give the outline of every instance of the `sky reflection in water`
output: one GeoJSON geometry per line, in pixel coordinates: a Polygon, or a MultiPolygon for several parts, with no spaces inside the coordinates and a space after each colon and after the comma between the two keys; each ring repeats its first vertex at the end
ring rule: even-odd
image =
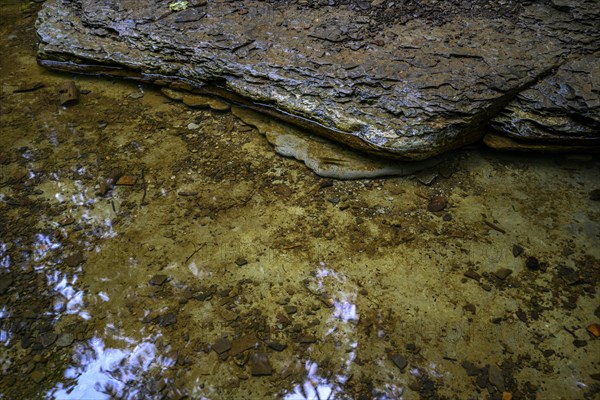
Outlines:
{"type": "Polygon", "coordinates": [[[75,380],[74,384],[67,384],[59,383],[55,388],[48,392],[46,397],[50,399],[105,399],[118,398],[131,399],[140,397],[141,375],[153,368],[168,368],[175,364],[172,359],[157,356],[157,349],[150,339],[136,345],[129,339],[130,344],[123,349],[107,348],[102,339],[94,337],[87,343],[76,348],[74,354],[74,365],[65,370],[65,378],[75,380]]]}

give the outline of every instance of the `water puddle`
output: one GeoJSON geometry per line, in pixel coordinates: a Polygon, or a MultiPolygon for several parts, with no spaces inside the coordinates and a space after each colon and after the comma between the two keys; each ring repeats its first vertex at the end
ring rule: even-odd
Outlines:
{"type": "Polygon", "coordinates": [[[156,398],[410,399],[415,398],[594,398],[600,389],[597,328],[600,318],[597,295],[600,266],[600,207],[591,193],[600,187],[600,160],[589,156],[525,156],[472,149],[458,152],[419,176],[339,181],[319,178],[297,161],[279,156],[260,133],[228,112],[192,108],[164,97],[157,88],[104,79],[52,73],[35,65],[33,20],[18,2],[0,6],[5,14],[0,29],[3,57],[0,61],[2,81],[0,173],[0,397],[61,399],[156,398]],[[67,81],[74,81],[83,94],[76,104],[61,106],[59,88],[67,81]],[[37,90],[14,93],[15,88],[43,81],[37,90]]]}

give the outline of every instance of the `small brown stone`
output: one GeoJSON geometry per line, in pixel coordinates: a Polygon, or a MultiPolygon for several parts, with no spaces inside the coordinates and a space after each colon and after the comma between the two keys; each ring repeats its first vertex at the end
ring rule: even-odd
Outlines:
{"type": "Polygon", "coordinates": [[[600,325],[596,323],[593,323],[587,326],[587,331],[595,337],[600,337],[600,325]]]}
{"type": "Polygon", "coordinates": [[[76,252],[69,256],[64,259],[65,264],[72,268],[75,268],[85,260],[82,253],[80,252],[76,252]]]}
{"type": "Polygon", "coordinates": [[[255,333],[250,333],[252,334],[245,335],[233,341],[231,345],[230,355],[235,356],[238,354],[250,349],[254,347],[258,344],[258,340],[255,333]]]}
{"type": "Polygon", "coordinates": [[[294,314],[298,311],[298,308],[296,306],[288,305],[284,307],[285,312],[289,315],[294,314]]]}
{"type": "Polygon", "coordinates": [[[231,349],[232,344],[229,340],[225,338],[220,338],[212,347],[212,348],[216,353],[220,355],[231,349]]]}
{"type": "Polygon", "coordinates": [[[469,312],[474,315],[475,313],[476,315],[476,306],[473,304],[470,303],[463,306],[463,310],[466,312],[469,312]]]}
{"type": "Polygon", "coordinates": [[[235,260],[235,264],[239,266],[240,267],[245,265],[249,263],[248,262],[244,257],[240,257],[235,260]]]}
{"type": "Polygon", "coordinates": [[[298,342],[303,344],[307,344],[314,343],[317,341],[316,337],[315,337],[311,335],[300,335],[298,338],[298,342]]]}
{"type": "Polygon", "coordinates": [[[472,269],[468,269],[464,274],[464,276],[475,280],[478,281],[482,278],[481,277],[477,272],[472,269]]]}
{"type": "Polygon", "coordinates": [[[251,361],[251,368],[252,372],[251,372],[253,376],[265,376],[272,375],[273,371],[272,367],[269,361],[267,353],[257,353],[252,354],[250,361],[251,361]]]}
{"type": "Polygon", "coordinates": [[[405,357],[399,354],[395,353],[391,353],[390,352],[389,357],[394,364],[401,370],[404,370],[408,363],[405,357]]]}
{"type": "Polygon", "coordinates": [[[164,284],[168,279],[168,276],[163,274],[159,274],[155,275],[150,279],[149,284],[155,286],[160,286],[164,284]]]}
{"type": "Polygon", "coordinates": [[[135,185],[137,181],[137,177],[136,177],[132,175],[123,175],[117,180],[116,185],[127,186],[131,186],[135,185]]]}
{"type": "Polygon", "coordinates": [[[524,252],[524,248],[522,246],[515,244],[512,249],[512,253],[515,258],[519,256],[524,252]]]}
{"type": "Polygon", "coordinates": [[[513,271],[510,269],[506,268],[502,268],[498,270],[494,273],[494,274],[497,278],[501,280],[505,280],[513,271]]]}
{"type": "Polygon", "coordinates": [[[427,210],[431,212],[437,212],[441,211],[445,209],[447,205],[447,200],[445,197],[441,196],[435,196],[430,199],[430,200],[427,207],[427,210]]]}

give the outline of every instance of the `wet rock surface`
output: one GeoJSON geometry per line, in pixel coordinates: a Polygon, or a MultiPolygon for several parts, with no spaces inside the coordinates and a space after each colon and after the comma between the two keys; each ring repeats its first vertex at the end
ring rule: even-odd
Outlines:
{"type": "MultiPolygon", "coordinates": [[[[191,89],[198,93],[220,95],[234,101],[260,104],[261,109],[325,136],[364,151],[407,160],[424,159],[481,139],[493,118],[493,126],[505,136],[534,143],[549,142],[563,150],[565,145],[599,146],[598,59],[600,44],[600,15],[595,1],[536,1],[524,3],[511,1],[445,2],[417,2],[410,0],[396,2],[366,1],[194,2],[173,9],[167,2],[134,3],[116,0],[97,2],[77,0],[54,0],[46,2],[37,25],[40,42],[39,57],[41,64],[53,68],[141,79],[191,89]]],[[[516,146],[491,138],[485,142],[502,149],[516,146]]]]}

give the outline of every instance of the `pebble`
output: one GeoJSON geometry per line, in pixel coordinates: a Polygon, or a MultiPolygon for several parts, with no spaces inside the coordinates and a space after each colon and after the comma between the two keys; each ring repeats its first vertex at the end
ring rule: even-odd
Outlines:
{"type": "Polygon", "coordinates": [[[464,276],[474,280],[479,281],[481,278],[480,274],[479,274],[475,271],[472,269],[468,269],[464,274],[464,276]]]}
{"type": "Polygon", "coordinates": [[[269,342],[268,341],[267,346],[273,350],[280,352],[286,349],[287,348],[287,344],[285,344],[277,342],[269,342]]]}
{"type": "Polygon", "coordinates": [[[298,311],[298,308],[296,306],[288,305],[284,307],[285,312],[289,315],[294,314],[298,311]]]}
{"type": "Polygon", "coordinates": [[[85,260],[82,253],[81,252],[77,252],[65,258],[64,261],[69,267],[74,268],[78,266],[80,264],[85,260]]]}
{"type": "Polygon", "coordinates": [[[592,190],[589,194],[589,199],[593,201],[600,201],[600,189],[594,189],[596,190],[592,190]]]}
{"type": "Polygon", "coordinates": [[[515,244],[514,244],[512,248],[512,253],[515,258],[519,256],[524,252],[524,248],[522,246],[515,244]]]}
{"type": "Polygon", "coordinates": [[[589,324],[586,329],[588,330],[587,331],[595,337],[600,337],[600,325],[596,323],[589,324]]]}
{"type": "Polygon", "coordinates": [[[470,303],[463,306],[463,310],[466,312],[469,312],[474,315],[475,313],[476,315],[476,306],[473,304],[470,303]]]}
{"type": "Polygon", "coordinates": [[[504,389],[504,378],[502,372],[502,371],[497,365],[493,364],[489,366],[488,373],[488,379],[491,384],[496,387],[499,391],[503,391],[504,389]]]}
{"type": "Polygon", "coordinates": [[[190,130],[196,130],[200,128],[200,125],[197,124],[192,122],[187,125],[187,128],[190,130]]]}
{"type": "Polygon", "coordinates": [[[530,270],[535,271],[540,269],[540,265],[539,261],[536,257],[530,256],[531,257],[527,257],[525,264],[526,268],[530,270]]]}
{"type": "Polygon", "coordinates": [[[225,338],[220,338],[212,347],[212,348],[216,353],[220,355],[231,349],[232,344],[229,340],[225,338]]]}
{"type": "Polygon", "coordinates": [[[391,353],[390,352],[389,357],[392,361],[400,370],[404,370],[408,363],[405,357],[399,354],[395,353],[391,353]]]}
{"type": "Polygon", "coordinates": [[[40,341],[43,347],[47,347],[53,344],[56,340],[58,336],[56,333],[52,332],[46,332],[41,335],[40,341]]]}
{"type": "Polygon", "coordinates": [[[510,269],[506,268],[502,268],[493,273],[497,278],[501,280],[505,280],[513,271],[510,269]]]}
{"type": "Polygon", "coordinates": [[[298,342],[304,344],[308,344],[317,342],[317,338],[311,335],[300,335],[298,338],[298,342]]]}
{"type": "Polygon", "coordinates": [[[74,340],[74,336],[70,333],[67,333],[60,335],[56,342],[56,346],[61,347],[65,347],[71,345],[74,340]]]}
{"type": "Polygon", "coordinates": [[[235,356],[245,351],[257,346],[259,342],[255,333],[251,333],[243,336],[238,339],[234,340],[231,345],[230,355],[235,356]]]}
{"type": "Polygon", "coordinates": [[[177,321],[177,315],[175,312],[171,311],[157,317],[155,321],[159,326],[164,327],[170,326],[175,324],[177,321]]]}
{"type": "Polygon", "coordinates": [[[235,260],[235,264],[240,267],[245,265],[249,263],[248,262],[247,259],[243,257],[240,257],[235,260]]]}
{"type": "Polygon", "coordinates": [[[267,353],[261,353],[257,352],[257,353],[252,354],[250,361],[251,361],[251,372],[253,376],[263,376],[272,375],[273,371],[272,367],[269,361],[267,353]]]}
{"type": "Polygon", "coordinates": [[[573,341],[573,345],[578,348],[584,347],[588,344],[586,340],[583,340],[577,339],[573,341]]]}
{"type": "Polygon", "coordinates": [[[154,275],[149,281],[149,284],[153,286],[161,286],[168,280],[168,276],[163,274],[156,274],[158,275],[154,275]]]}
{"type": "Polygon", "coordinates": [[[35,383],[39,383],[43,381],[45,378],[45,373],[44,371],[40,369],[37,369],[30,374],[31,378],[35,383]]]}
{"type": "Polygon", "coordinates": [[[441,196],[435,196],[430,199],[430,200],[427,207],[427,210],[431,212],[437,212],[441,211],[445,209],[447,205],[447,201],[445,197],[441,196]]]}

